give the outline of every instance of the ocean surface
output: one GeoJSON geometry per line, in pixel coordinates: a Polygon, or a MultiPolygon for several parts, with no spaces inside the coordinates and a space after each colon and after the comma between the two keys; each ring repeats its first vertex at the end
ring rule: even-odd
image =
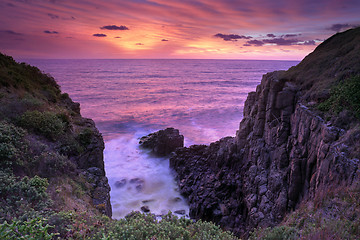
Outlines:
{"type": "Polygon", "coordinates": [[[146,151],[139,149],[138,144],[139,138],[152,132],[169,127],[177,128],[185,137],[185,145],[200,144],[207,144],[227,136],[234,136],[242,117],[243,108],[248,92],[255,91],[256,87],[260,82],[263,74],[276,70],[286,70],[290,67],[296,65],[297,61],[211,60],[24,60],[29,64],[39,67],[42,71],[54,77],[61,87],[62,91],[68,93],[73,100],[81,104],[81,112],[84,117],[92,118],[103,135],[105,142],[105,149],[104,153],[106,174],[111,188],[111,200],[114,218],[121,218],[133,210],[140,210],[142,206],[148,206],[152,213],[161,214],[182,210],[188,215],[189,210],[185,199],[179,194],[173,174],[169,168],[169,161],[165,158],[153,158],[146,151]]]}

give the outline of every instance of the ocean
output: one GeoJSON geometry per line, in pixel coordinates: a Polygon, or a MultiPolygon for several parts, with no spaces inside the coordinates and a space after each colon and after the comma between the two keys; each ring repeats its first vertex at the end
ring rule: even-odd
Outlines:
{"type": "Polygon", "coordinates": [[[67,92],[73,100],[80,103],[82,116],[93,119],[105,140],[104,156],[106,173],[111,187],[111,202],[113,210],[113,218],[120,219],[133,210],[141,211],[141,207],[146,206],[155,214],[163,214],[169,211],[176,212],[180,216],[188,216],[189,209],[186,200],[179,194],[173,173],[169,168],[169,159],[151,157],[147,151],[139,149],[138,144],[139,138],[152,132],[169,127],[178,128],[185,138],[185,145],[200,144],[207,144],[227,136],[234,136],[242,117],[243,105],[248,93],[255,90],[265,73],[277,70],[286,70],[290,67],[296,65],[299,61],[215,60],[103,60],[33,60],[24,61],[38,67],[55,78],[63,92],[67,92]]]}

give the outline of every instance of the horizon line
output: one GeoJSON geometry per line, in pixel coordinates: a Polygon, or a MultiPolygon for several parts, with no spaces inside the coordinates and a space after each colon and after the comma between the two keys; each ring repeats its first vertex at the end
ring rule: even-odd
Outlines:
{"type": "Polygon", "coordinates": [[[302,60],[294,59],[272,59],[274,60],[266,59],[238,59],[228,58],[230,59],[222,58],[18,58],[12,57],[18,61],[29,60],[215,60],[236,61],[290,61],[299,62],[302,60]]]}

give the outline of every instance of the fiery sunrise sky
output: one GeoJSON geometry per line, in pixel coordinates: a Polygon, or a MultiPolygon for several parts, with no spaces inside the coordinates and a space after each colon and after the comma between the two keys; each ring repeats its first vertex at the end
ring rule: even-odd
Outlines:
{"type": "Polygon", "coordinates": [[[325,39],[337,32],[360,25],[360,0],[354,0],[230,0],[106,0],[102,1],[90,0],[0,0],[0,51],[17,58],[154,58],[249,59],[277,59],[300,60],[325,39]]]}

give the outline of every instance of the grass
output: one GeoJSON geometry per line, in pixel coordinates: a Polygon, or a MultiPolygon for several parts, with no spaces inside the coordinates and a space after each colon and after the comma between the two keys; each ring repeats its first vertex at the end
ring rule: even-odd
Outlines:
{"type": "Polygon", "coordinates": [[[321,102],[329,97],[330,89],[339,82],[350,77],[355,76],[360,74],[360,53],[360,43],[360,27],[336,34],[325,41],[321,44],[311,53],[302,60],[298,65],[291,68],[281,77],[288,79],[298,84],[302,93],[301,99],[308,102],[311,101],[321,102]]]}

